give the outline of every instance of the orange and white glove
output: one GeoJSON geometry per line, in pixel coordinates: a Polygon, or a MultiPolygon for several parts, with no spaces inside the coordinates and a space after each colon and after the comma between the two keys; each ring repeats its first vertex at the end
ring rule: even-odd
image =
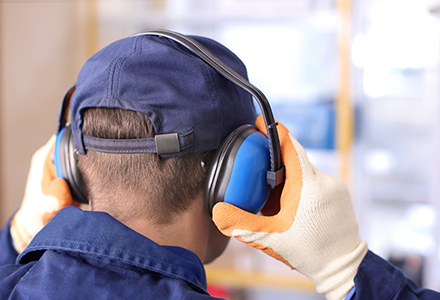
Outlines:
{"type": "MultiPolygon", "coordinates": [[[[325,295],[327,299],[344,299],[354,285],[354,280],[358,267],[368,250],[366,242],[361,240],[358,230],[358,225],[347,186],[341,180],[321,172],[310,163],[303,148],[281,123],[278,127],[282,157],[286,172],[284,185],[273,191],[262,212],[264,215],[257,215],[249,213],[227,203],[217,203],[213,209],[213,221],[222,233],[228,236],[234,236],[239,240],[283,262],[290,267],[309,277],[315,285],[317,292],[325,295]],[[265,215],[276,207],[278,211],[275,215],[265,215]]],[[[267,133],[264,122],[261,116],[255,121],[260,132],[267,133]]]]}
{"type": "Polygon", "coordinates": [[[48,142],[33,155],[27,181],[24,197],[20,208],[12,219],[10,230],[14,247],[19,254],[25,249],[33,238],[55,215],[60,210],[64,207],[71,205],[79,206],[73,200],[68,186],[65,180],[56,177],[55,168],[52,162],[51,158],[54,148],[55,136],[52,136],[48,142]]]}

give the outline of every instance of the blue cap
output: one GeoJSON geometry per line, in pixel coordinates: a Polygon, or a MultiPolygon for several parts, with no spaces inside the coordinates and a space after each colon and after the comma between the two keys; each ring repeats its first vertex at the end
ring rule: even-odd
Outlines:
{"type": "MultiPolygon", "coordinates": [[[[111,44],[99,51],[86,62],[80,72],[76,84],[76,89],[71,101],[71,124],[75,147],[80,154],[85,154],[87,150],[111,153],[138,153],[152,152],[167,157],[178,156],[217,149],[225,137],[235,129],[244,124],[254,124],[256,116],[255,108],[250,94],[222,76],[218,72],[180,44],[168,38],[148,35],[140,35],[122,39],[111,44]],[[118,108],[142,112],[152,121],[157,137],[137,140],[108,140],[84,135],[81,130],[83,110],[96,107],[109,108],[118,108]]],[[[236,72],[247,79],[246,68],[239,58],[224,46],[208,38],[191,36],[236,72]]]]}

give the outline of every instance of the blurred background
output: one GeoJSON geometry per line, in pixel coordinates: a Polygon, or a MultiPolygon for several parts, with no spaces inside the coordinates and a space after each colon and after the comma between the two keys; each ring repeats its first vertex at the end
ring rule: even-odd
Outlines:
{"type": "MultiPolygon", "coordinates": [[[[250,81],[260,88],[271,102],[275,117],[288,127],[306,149],[310,159],[323,171],[342,178],[350,187],[363,239],[368,241],[370,249],[404,270],[407,275],[422,286],[440,290],[440,220],[440,43],[440,0],[126,0],[0,0],[0,226],[4,224],[19,205],[22,198],[31,156],[55,132],[58,110],[64,93],[75,80],[82,65],[93,53],[113,41],[148,28],[168,28],[187,34],[206,35],[223,43],[238,55],[248,67],[250,81]]],[[[276,261],[233,241],[223,256],[206,269],[211,293],[231,299],[290,299],[295,295],[300,299],[320,299],[310,281],[276,261]]]]}

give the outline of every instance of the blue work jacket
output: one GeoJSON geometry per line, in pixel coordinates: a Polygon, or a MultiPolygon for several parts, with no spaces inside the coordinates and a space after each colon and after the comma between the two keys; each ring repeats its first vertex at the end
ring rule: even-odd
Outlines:
{"type": "MultiPolygon", "coordinates": [[[[23,253],[18,256],[13,247],[8,225],[0,234],[0,299],[213,299],[206,290],[207,285],[204,267],[198,257],[193,253],[183,248],[159,245],[127,227],[106,213],[85,211],[71,206],[60,211],[35,237],[23,253]]],[[[419,289],[398,270],[370,251],[361,263],[355,281],[356,285],[346,299],[440,299],[440,295],[432,291],[419,289]]]]}

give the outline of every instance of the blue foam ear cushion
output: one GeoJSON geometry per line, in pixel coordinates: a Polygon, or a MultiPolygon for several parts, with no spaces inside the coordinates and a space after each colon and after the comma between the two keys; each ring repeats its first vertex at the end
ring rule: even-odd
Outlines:
{"type": "Polygon", "coordinates": [[[62,171],[61,162],[61,156],[60,152],[61,146],[60,147],[62,137],[66,129],[65,127],[61,129],[56,138],[54,151],[53,162],[55,166],[56,174],[57,178],[64,178],[62,171]]]}
{"type": "Polygon", "coordinates": [[[227,202],[247,211],[253,213],[259,212],[266,202],[270,192],[270,188],[266,182],[266,173],[270,165],[270,156],[269,151],[268,138],[251,125],[243,125],[233,132],[221,145],[214,156],[211,162],[205,187],[205,199],[208,212],[211,213],[214,205],[218,202],[227,202]]]}
{"type": "Polygon", "coordinates": [[[266,136],[259,132],[254,132],[247,137],[242,143],[235,157],[232,171],[223,201],[232,204],[252,213],[256,213],[260,211],[266,202],[271,189],[266,183],[266,174],[270,164],[269,157],[268,140],[266,136]]]}

